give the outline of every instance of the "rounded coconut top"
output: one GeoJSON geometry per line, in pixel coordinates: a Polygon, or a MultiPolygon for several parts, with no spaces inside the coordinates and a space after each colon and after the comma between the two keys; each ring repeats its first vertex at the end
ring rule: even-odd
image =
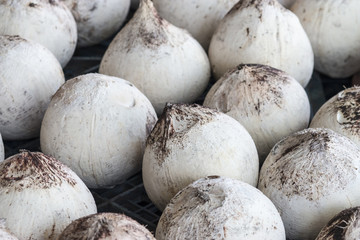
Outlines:
{"type": "Polygon", "coordinates": [[[168,104],[165,109],[148,138],[143,159],[142,172],[145,190],[152,201],[159,209],[164,209],[166,205],[177,192],[192,182],[200,178],[210,175],[218,175],[235,178],[256,186],[258,177],[259,165],[258,156],[255,145],[251,137],[244,127],[234,119],[221,112],[195,104],[168,104]]]}
{"type": "Polygon", "coordinates": [[[312,75],[314,62],[313,61],[314,56],[310,42],[296,15],[289,10],[285,8],[275,0],[242,0],[237,3],[225,16],[220,22],[212,37],[209,48],[209,57],[211,64],[214,77],[218,79],[229,70],[235,68],[238,64],[255,63],[271,66],[284,71],[288,73],[292,76],[305,88],[312,75]]]}
{"type": "Polygon", "coordinates": [[[350,240],[354,239],[354,240],[359,238],[360,230],[359,224],[360,216],[360,207],[355,207],[346,209],[337,214],[325,225],[317,236],[316,240],[350,240]]]}
{"type": "Polygon", "coordinates": [[[314,239],[320,230],[333,215],[338,212],[353,205],[360,205],[360,194],[355,190],[360,182],[360,148],[348,138],[329,129],[323,128],[310,128],[295,133],[279,141],[272,149],[265,161],[260,172],[258,187],[262,192],[272,200],[279,210],[283,219],[288,238],[293,239],[314,239]]]}
{"type": "Polygon", "coordinates": [[[0,1],[0,34],[5,35],[19,35],[24,38],[40,43],[51,51],[55,56],[63,67],[68,63],[74,53],[77,41],[77,32],[76,23],[70,11],[61,0],[12,0],[10,1],[0,1]]]}
{"type": "Polygon", "coordinates": [[[66,227],[57,240],[74,240],[91,239],[95,240],[108,239],[139,240],[155,240],[152,234],[143,226],[131,218],[125,215],[116,213],[97,213],[75,220],[70,224],[66,227]]]}
{"type": "Polygon", "coordinates": [[[348,88],[340,92],[334,96],[325,103],[321,107],[317,112],[311,122],[309,126],[314,128],[319,127],[329,128],[339,133],[348,137],[360,146],[360,86],[353,86],[355,87],[348,88]]]}
{"type": "Polygon", "coordinates": [[[310,104],[306,93],[302,86],[291,76],[283,71],[274,68],[269,66],[258,64],[242,64],[229,71],[215,83],[205,97],[204,105],[221,111],[234,118],[242,124],[248,131],[254,140],[262,163],[272,147],[280,140],[284,137],[292,133],[307,127],[310,119],[310,104]]]}
{"type": "Polygon", "coordinates": [[[273,239],[285,239],[285,233],[282,221],[278,212],[272,202],[256,188],[241,181],[217,176],[210,176],[198,180],[189,185],[177,193],[171,200],[165,209],[160,218],[156,231],[156,238],[160,240],[171,239],[273,239]]]}

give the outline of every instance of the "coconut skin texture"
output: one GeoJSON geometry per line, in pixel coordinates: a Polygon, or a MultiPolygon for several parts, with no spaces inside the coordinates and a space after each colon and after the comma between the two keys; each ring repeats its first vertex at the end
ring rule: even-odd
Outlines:
{"type": "Polygon", "coordinates": [[[0,36],[0,70],[0,87],[0,132],[4,140],[23,140],[38,137],[40,133],[40,127],[43,116],[52,96],[65,81],[63,70],[57,60],[51,52],[43,46],[35,42],[26,40],[18,36],[6,36],[0,36]]]}
{"type": "Polygon", "coordinates": [[[125,240],[155,240],[152,234],[143,226],[136,221],[129,217],[125,215],[116,213],[97,213],[99,214],[94,214],[78,219],[74,221],[69,225],[66,228],[61,234],[58,240],[102,240],[100,239],[114,240],[118,239],[125,240]]]}
{"type": "Polygon", "coordinates": [[[74,53],[77,41],[77,32],[76,23],[69,9],[63,3],[58,0],[2,0],[0,3],[0,35],[19,35],[24,38],[40,43],[50,50],[55,56],[63,68],[68,63],[74,53]]]}
{"type": "Polygon", "coordinates": [[[6,221],[5,219],[0,219],[0,239],[5,240],[18,240],[18,238],[12,233],[7,229],[5,225],[6,221]]]}
{"type": "Polygon", "coordinates": [[[138,9],[131,20],[122,29],[115,37],[106,51],[101,62],[99,72],[103,74],[120,77],[131,82],[142,92],[146,95],[154,107],[159,116],[165,107],[166,102],[187,103],[191,103],[198,99],[205,90],[208,84],[210,77],[210,64],[207,55],[198,42],[184,30],[176,27],[159,17],[153,4],[150,0],[142,0],[138,9]]]}
{"type": "Polygon", "coordinates": [[[153,0],[154,6],[158,11],[160,16],[164,18],[176,26],[188,30],[191,35],[201,44],[203,48],[207,51],[213,34],[220,21],[225,15],[239,0],[209,0],[203,1],[185,0],[172,0],[170,5],[168,0],[153,0]]]}
{"type": "Polygon", "coordinates": [[[229,70],[234,68],[240,64],[254,63],[266,65],[282,70],[288,73],[293,77],[305,88],[310,79],[313,71],[314,61],[314,56],[310,42],[302,26],[295,14],[285,8],[275,0],[244,0],[238,2],[222,20],[213,35],[209,49],[209,57],[215,79],[218,79],[229,70]]]}
{"type": "Polygon", "coordinates": [[[85,74],[67,81],[54,95],[45,114],[41,127],[40,142],[42,151],[57,158],[76,172],[89,188],[98,188],[114,186],[141,170],[142,159],[146,138],[150,133],[157,120],[155,111],[148,99],[131,83],[122,79],[99,74],[85,74]]]}
{"type": "Polygon", "coordinates": [[[161,215],[156,231],[156,239],[160,240],[175,239],[225,239],[267,239],[276,240],[281,239],[285,240],[285,230],[280,216],[277,210],[271,201],[256,188],[239,180],[215,176],[200,179],[187,186],[174,196],[161,215]]]}
{"type": "Polygon", "coordinates": [[[101,0],[92,1],[84,0],[62,0],[71,11],[77,24],[78,38],[77,47],[85,47],[97,44],[108,38],[113,34],[117,32],[120,27],[125,21],[130,9],[130,0],[109,0],[105,1],[101,0]]]}
{"type": "Polygon", "coordinates": [[[210,175],[220,175],[235,178],[256,186],[258,178],[259,162],[255,145],[251,137],[244,127],[234,119],[218,111],[195,104],[191,105],[183,104],[168,104],[165,108],[163,113],[148,138],[143,159],[142,173],[144,185],[147,194],[156,207],[163,210],[173,196],[180,190],[192,182],[200,178],[210,175]]]}
{"type": "Polygon", "coordinates": [[[360,86],[355,86],[344,90],[340,92],[334,96],[325,103],[321,107],[317,112],[311,122],[310,127],[314,128],[321,127],[328,128],[333,130],[351,139],[360,147],[360,86]]]}
{"type": "Polygon", "coordinates": [[[310,120],[310,104],[306,93],[302,86],[292,77],[288,74],[280,70],[268,66],[256,64],[247,64],[245,65],[240,65],[236,68],[228,72],[214,84],[206,96],[203,105],[223,112],[237,120],[247,129],[254,141],[259,155],[260,163],[264,161],[271,149],[278,141],[294,132],[307,128],[310,120]]]}
{"type": "Polygon", "coordinates": [[[279,211],[283,221],[288,239],[315,239],[321,229],[334,215],[343,210],[355,206],[360,205],[360,192],[357,190],[360,183],[360,148],[348,138],[337,133],[329,129],[321,128],[309,128],[291,135],[278,142],[273,148],[263,164],[260,172],[258,188],[272,201],[279,211]]]}
{"type": "Polygon", "coordinates": [[[76,219],[97,212],[96,205],[93,196],[85,185],[74,172],[60,162],[53,158],[38,152],[25,151],[8,158],[0,164],[0,218],[6,218],[6,227],[20,239],[56,239],[66,226],[76,219]]]}
{"type": "Polygon", "coordinates": [[[342,211],[333,217],[322,229],[316,239],[317,240],[354,240],[359,239],[360,233],[359,223],[360,217],[360,207],[354,207],[352,208],[346,209],[342,211]]]}
{"type": "Polygon", "coordinates": [[[315,68],[316,70],[333,78],[343,78],[351,76],[360,70],[360,31],[355,30],[360,21],[359,8],[360,10],[360,1],[356,0],[349,0],[345,1],[337,0],[324,0],[320,1],[306,0],[302,0],[295,3],[290,9],[297,15],[303,26],[311,42],[315,56],[315,68]]]}

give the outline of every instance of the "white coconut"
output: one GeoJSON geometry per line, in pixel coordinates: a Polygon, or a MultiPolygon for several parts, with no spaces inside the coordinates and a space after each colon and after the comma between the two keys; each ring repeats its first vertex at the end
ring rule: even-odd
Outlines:
{"type": "Polygon", "coordinates": [[[281,239],[285,240],[285,230],[280,216],[277,210],[271,201],[256,188],[241,181],[222,177],[213,176],[204,178],[198,180],[181,190],[171,201],[167,206],[161,216],[156,231],[156,239],[160,240],[175,239],[222,239],[226,240],[231,239],[263,239],[276,240],[281,239]]]}
{"type": "Polygon", "coordinates": [[[14,234],[9,231],[5,224],[6,222],[6,220],[4,219],[0,219],[0,239],[5,240],[18,240],[18,239],[14,234]]]}
{"type": "Polygon", "coordinates": [[[278,0],[278,2],[282,4],[284,7],[289,8],[293,5],[296,0],[278,0]]]}
{"type": "Polygon", "coordinates": [[[71,240],[92,239],[96,240],[107,239],[136,240],[155,240],[152,234],[143,226],[136,221],[129,217],[125,215],[117,213],[97,213],[75,220],[65,228],[58,239],[59,240],[71,240]]]}
{"type": "Polygon", "coordinates": [[[310,127],[316,128],[317,127],[322,127],[331,129],[341,134],[346,136],[352,140],[360,147],[360,86],[355,86],[350,88],[343,90],[323,104],[317,112],[311,122],[310,127]]]}
{"type": "Polygon", "coordinates": [[[238,2],[231,10],[221,21],[212,38],[209,49],[209,56],[211,63],[213,72],[216,79],[220,78],[224,73],[240,64],[254,63],[266,65],[285,71],[295,78],[304,88],[310,80],[313,71],[314,59],[312,48],[309,40],[298,18],[291,11],[286,9],[275,0],[244,0],[238,2]]]}
{"type": "Polygon", "coordinates": [[[52,96],[65,81],[64,74],[58,61],[50,51],[41,45],[37,43],[23,39],[18,36],[0,36],[0,70],[0,87],[0,132],[4,140],[18,140],[34,138],[39,136],[41,123],[43,116],[52,96]]]}
{"type": "Polygon", "coordinates": [[[20,239],[56,239],[66,226],[76,219],[87,215],[97,213],[96,206],[93,196],[85,185],[76,174],[60,162],[53,158],[38,152],[32,152],[24,151],[7,159],[0,164],[0,218],[6,218],[6,227],[20,239]]]}
{"type": "Polygon", "coordinates": [[[89,188],[109,187],[119,183],[137,172],[141,170],[142,159],[146,138],[154,126],[157,119],[154,109],[149,101],[134,85],[122,79],[99,74],[85,74],[67,81],[54,95],[42,121],[40,140],[41,148],[43,152],[55,157],[67,165],[76,172],[89,188]]]}
{"type": "Polygon", "coordinates": [[[99,72],[103,74],[120,77],[131,82],[142,92],[148,97],[155,109],[158,115],[160,115],[167,102],[180,102],[191,103],[198,99],[205,90],[208,84],[210,77],[210,66],[208,58],[205,52],[196,40],[185,31],[172,25],[160,17],[158,15],[155,8],[150,0],[142,0],[138,9],[133,17],[117,35],[113,40],[105,53],[100,66],[99,72]]]}
{"type": "Polygon", "coordinates": [[[19,35],[24,38],[32,40],[41,44],[48,48],[56,57],[63,68],[66,65],[74,53],[77,41],[77,32],[76,23],[69,9],[63,3],[58,0],[7,0],[3,1],[0,1],[0,35],[19,35]]]}
{"type": "Polygon", "coordinates": [[[212,86],[205,99],[204,105],[218,110],[225,113],[239,121],[247,130],[255,142],[261,163],[264,161],[271,149],[278,141],[292,133],[307,128],[310,120],[310,104],[306,93],[302,86],[292,77],[288,74],[280,70],[268,66],[256,64],[247,64],[245,65],[240,65],[236,68],[228,72],[212,86]]]}
{"type": "Polygon", "coordinates": [[[251,137],[244,127],[234,119],[220,112],[194,104],[193,105],[181,104],[170,104],[166,106],[163,114],[155,126],[152,132],[148,138],[143,160],[142,173],[145,189],[152,202],[162,211],[173,196],[180,190],[197,179],[211,175],[219,175],[233,178],[241,180],[250,184],[256,186],[258,177],[259,165],[258,157],[255,145],[251,137]]]}
{"type": "Polygon", "coordinates": [[[352,240],[359,239],[360,233],[359,221],[360,219],[360,207],[359,206],[347,209],[346,209],[335,215],[322,229],[316,239],[317,240],[352,240]]]}
{"type": "Polygon", "coordinates": [[[188,30],[191,35],[201,44],[203,48],[207,51],[213,34],[220,21],[225,15],[239,0],[207,0],[203,1],[185,0],[172,0],[170,5],[168,0],[153,0],[154,5],[158,11],[160,16],[164,18],[176,26],[188,30]]]}
{"type": "Polygon", "coordinates": [[[77,23],[78,37],[78,47],[83,47],[95,45],[108,38],[119,30],[120,26],[124,23],[129,11],[130,5],[130,0],[106,0],[108,1],[98,0],[93,1],[85,0],[62,0],[71,11],[77,23]]]}
{"type": "Polygon", "coordinates": [[[310,128],[291,135],[285,138],[275,145],[261,168],[258,187],[275,205],[278,209],[284,223],[287,236],[290,239],[315,239],[323,226],[337,213],[347,208],[360,205],[360,193],[358,189],[360,182],[360,148],[348,138],[337,133],[329,129],[321,128],[314,129],[310,128]]]}
{"type": "Polygon", "coordinates": [[[356,0],[324,0],[320,1],[306,0],[300,0],[295,2],[291,9],[298,17],[302,24],[311,42],[315,56],[315,69],[322,73],[334,78],[343,78],[351,76],[360,70],[360,32],[355,28],[360,21],[360,16],[359,12],[360,6],[360,1],[356,0]]]}

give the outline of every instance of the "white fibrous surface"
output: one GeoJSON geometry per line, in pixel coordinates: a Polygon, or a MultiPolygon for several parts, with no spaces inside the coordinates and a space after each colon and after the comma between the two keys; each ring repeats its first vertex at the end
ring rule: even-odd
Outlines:
{"type": "Polygon", "coordinates": [[[185,0],[172,0],[170,5],[168,0],[153,0],[155,6],[159,13],[159,15],[178,27],[186,29],[203,47],[207,51],[213,34],[220,21],[226,14],[239,0],[209,0],[203,1],[185,0]]]}
{"type": "Polygon", "coordinates": [[[316,239],[317,240],[354,240],[359,239],[360,233],[359,221],[360,219],[360,207],[358,206],[352,208],[346,209],[335,215],[322,229],[316,239]]]}
{"type": "Polygon", "coordinates": [[[256,145],[261,164],[264,161],[271,149],[278,141],[292,133],[307,128],[310,120],[310,104],[306,93],[302,86],[292,77],[288,74],[277,69],[268,66],[255,64],[240,65],[227,73],[215,83],[205,97],[204,106],[216,109],[227,114],[237,120],[245,127],[252,137],[256,145]]]}
{"type": "Polygon", "coordinates": [[[99,74],[85,74],[69,80],[56,92],[45,114],[42,124],[40,138],[41,148],[44,153],[54,156],[75,171],[88,187],[93,188],[109,187],[117,184],[141,170],[142,159],[146,140],[156,122],[157,118],[155,111],[148,99],[131,83],[122,79],[99,74]]]}
{"type": "Polygon", "coordinates": [[[6,219],[6,227],[15,235],[20,239],[47,239],[55,240],[67,225],[76,219],[97,212],[96,205],[93,197],[89,190],[76,174],[65,165],[53,158],[45,155],[39,152],[32,152],[25,151],[8,158],[0,164],[0,218],[6,219]]]}
{"type": "Polygon", "coordinates": [[[58,0],[13,0],[9,1],[0,1],[0,35],[18,35],[23,38],[37,42],[43,45],[53,53],[63,67],[69,62],[75,50],[77,41],[77,30],[76,23],[70,11],[62,1],[58,0]]]}
{"type": "Polygon", "coordinates": [[[323,226],[336,214],[344,209],[360,205],[360,192],[357,190],[360,183],[360,148],[348,138],[329,129],[323,128],[309,128],[291,135],[283,139],[275,145],[266,159],[260,171],[258,188],[273,202],[279,211],[285,226],[287,238],[292,239],[315,239],[323,226]]]}
{"type": "Polygon", "coordinates": [[[346,78],[360,71],[360,31],[356,31],[356,27],[360,22],[360,17],[359,13],[360,5],[360,1],[356,0],[324,0],[320,1],[306,0],[300,0],[295,2],[291,9],[297,15],[305,30],[310,40],[315,56],[315,69],[320,72],[333,78],[346,78]]]}
{"type": "Polygon", "coordinates": [[[322,127],[331,129],[351,139],[360,147],[360,86],[355,86],[344,90],[340,92],[334,96],[322,105],[320,109],[317,111],[310,124],[310,127],[316,128],[317,127],[322,127]]]}
{"type": "Polygon", "coordinates": [[[105,1],[101,0],[90,1],[86,0],[60,0],[64,2],[71,11],[77,24],[78,38],[77,46],[84,47],[95,45],[108,38],[113,34],[117,32],[124,22],[129,12],[131,0],[109,0],[105,1]]]}
{"type": "Polygon", "coordinates": [[[163,212],[160,218],[156,231],[156,239],[161,240],[176,239],[180,240],[184,239],[225,239],[223,240],[237,239],[258,240],[256,239],[281,240],[285,240],[285,230],[280,215],[272,202],[256,188],[241,181],[228,178],[213,176],[200,179],[189,185],[183,189],[172,199],[163,212]]]}
{"type": "Polygon", "coordinates": [[[218,175],[235,178],[256,186],[258,177],[259,165],[258,156],[254,142],[249,134],[246,130],[239,122],[223,113],[194,104],[190,105],[186,104],[168,104],[165,109],[163,114],[158,121],[148,139],[143,159],[142,173],[145,189],[151,201],[162,211],[173,196],[180,190],[197,179],[211,175],[218,175]]]}
{"type": "Polygon", "coordinates": [[[38,43],[26,40],[18,36],[6,36],[0,36],[0,70],[0,87],[0,132],[4,140],[23,140],[38,137],[40,133],[40,126],[46,109],[50,101],[52,96],[65,81],[63,70],[57,60],[51,52],[43,46],[38,43]]]}
{"type": "Polygon", "coordinates": [[[111,239],[132,240],[156,240],[153,236],[150,231],[136,221],[129,217],[125,215],[117,213],[99,213],[86,216],[73,221],[73,222],[66,227],[57,240],[75,240],[86,239],[107,240],[111,239]]]}
{"type": "Polygon", "coordinates": [[[143,0],[132,18],[122,29],[111,42],[103,57],[100,65],[99,72],[103,74],[120,77],[133,83],[150,101],[154,107],[159,116],[162,112],[167,102],[178,103],[191,103],[198,99],[205,90],[208,84],[210,77],[210,64],[206,53],[198,42],[186,31],[174,26],[159,16],[151,0],[143,0]]]}
{"type": "Polygon", "coordinates": [[[219,79],[223,74],[241,64],[247,64],[254,63],[266,65],[285,71],[293,77],[305,88],[310,79],[313,71],[314,63],[314,56],[310,42],[297,16],[287,9],[282,6],[275,0],[244,0],[238,2],[222,20],[213,35],[209,48],[209,57],[215,79],[219,79]]]}

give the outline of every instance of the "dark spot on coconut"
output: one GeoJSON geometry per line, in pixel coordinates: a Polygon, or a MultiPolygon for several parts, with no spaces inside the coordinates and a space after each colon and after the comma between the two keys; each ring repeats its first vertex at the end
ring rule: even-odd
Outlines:
{"type": "Polygon", "coordinates": [[[57,0],[49,0],[49,3],[52,5],[57,5],[57,0]]]}
{"type": "Polygon", "coordinates": [[[220,176],[214,175],[210,175],[212,176],[207,176],[208,179],[216,179],[220,178],[220,176]]]}
{"type": "Polygon", "coordinates": [[[27,5],[30,7],[37,7],[37,4],[36,4],[32,2],[31,2],[27,5]]]}
{"type": "Polygon", "coordinates": [[[90,10],[91,12],[96,10],[97,8],[97,4],[95,2],[94,4],[90,10]]]}
{"type": "Polygon", "coordinates": [[[249,28],[246,28],[247,36],[249,35],[249,30],[250,32],[249,28]]]}

